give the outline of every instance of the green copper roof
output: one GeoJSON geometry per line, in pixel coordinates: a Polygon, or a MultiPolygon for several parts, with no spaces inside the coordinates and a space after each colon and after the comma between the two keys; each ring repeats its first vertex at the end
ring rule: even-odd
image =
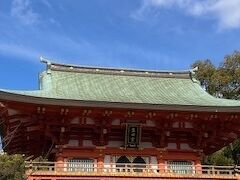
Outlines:
{"type": "Polygon", "coordinates": [[[41,81],[40,86],[41,86],[40,90],[34,91],[10,91],[2,90],[2,92],[7,92],[13,94],[17,94],[32,97],[37,97],[50,99],[82,101],[87,101],[114,103],[148,104],[155,105],[173,105],[196,106],[235,107],[240,107],[240,101],[221,99],[213,97],[203,90],[197,81],[191,78],[191,71],[179,72],[162,72],[152,71],[115,69],[103,68],[81,67],[51,63],[49,63],[47,71],[42,73],[40,79],[41,81]]]}

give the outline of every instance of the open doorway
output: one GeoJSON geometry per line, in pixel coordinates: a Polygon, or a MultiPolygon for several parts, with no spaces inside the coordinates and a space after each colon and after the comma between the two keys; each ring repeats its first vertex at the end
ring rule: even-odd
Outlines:
{"type": "Polygon", "coordinates": [[[134,169],[132,170],[135,172],[143,172],[143,171],[146,167],[146,163],[144,159],[142,157],[138,156],[133,160],[132,164],[134,169]]]}
{"type": "Polygon", "coordinates": [[[121,158],[120,156],[116,162],[117,171],[120,172],[130,172],[130,168],[129,170],[130,166],[130,162],[131,163],[129,159],[125,156],[121,156],[121,158]]]}

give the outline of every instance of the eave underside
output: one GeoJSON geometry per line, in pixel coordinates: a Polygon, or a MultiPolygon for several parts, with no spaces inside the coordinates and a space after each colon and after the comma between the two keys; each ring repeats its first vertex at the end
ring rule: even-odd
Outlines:
{"type": "MultiPolygon", "coordinates": [[[[40,105],[40,106],[44,105],[48,106],[48,105],[72,107],[83,107],[114,108],[135,109],[158,110],[183,111],[187,111],[220,112],[239,112],[240,110],[240,104],[239,107],[235,101],[234,101],[236,104],[231,105],[231,103],[228,105],[219,103],[214,105],[205,106],[199,105],[172,104],[160,104],[138,103],[117,102],[99,101],[91,101],[71,99],[62,99],[56,98],[58,99],[52,98],[42,97],[27,95],[20,94],[0,91],[0,102],[13,102],[25,104],[31,104],[40,105]]],[[[221,103],[221,99],[217,99],[220,100],[221,103]]],[[[231,102],[231,100],[228,101],[231,102]]]]}
{"type": "Polygon", "coordinates": [[[157,148],[166,148],[166,142],[173,142],[178,141],[190,144],[193,149],[203,149],[204,153],[208,154],[217,150],[238,138],[240,134],[240,112],[217,112],[162,110],[149,110],[119,108],[75,107],[69,107],[33,104],[25,104],[9,102],[6,105],[9,114],[3,113],[2,119],[4,119],[3,128],[3,138],[8,137],[5,146],[7,142],[6,150],[12,153],[23,153],[29,155],[41,155],[47,152],[54,141],[54,145],[66,144],[68,137],[75,137],[80,138],[86,133],[86,138],[95,140],[95,146],[105,146],[106,140],[108,136],[116,140],[124,136],[124,126],[111,126],[113,120],[118,119],[123,123],[138,120],[144,124],[146,120],[150,120],[154,122],[157,127],[143,127],[143,140],[147,141],[151,140],[157,148]],[[83,119],[90,118],[95,122],[94,125],[88,125],[83,123],[79,124],[72,124],[71,120],[76,117],[83,119]],[[192,124],[192,128],[186,128],[181,126],[173,128],[175,122],[182,123],[188,122],[192,124]],[[105,137],[101,136],[101,129],[109,129],[109,134],[105,137]],[[61,132],[61,127],[64,127],[64,132],[61,132]],[[170,132],[170,136],[166,136],[167,132],[170,132]],[[15,132],[12,137],[12,132],[15,132]],[[16,114],[11,114],[13,112],[16,114]],[[98,138],[103,137],[103,139],[98,138]]]}

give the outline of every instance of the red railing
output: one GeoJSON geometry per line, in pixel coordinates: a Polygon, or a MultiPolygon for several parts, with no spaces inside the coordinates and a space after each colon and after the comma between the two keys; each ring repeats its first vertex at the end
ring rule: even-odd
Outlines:
{"type": "Polygon", "coordinates": [[[203,165],[199,166],[189,165],[184,165],[172,166],[168,165],[162,166],[158,166],[158,164],[120,164],[115,163],[103,164],[85,164],[70,162],[59,163],[53,162],[26,162],[27,173],[32,175],[37,174],[55,174],[72,175],[99,176],[123,176],[121,175],[128,176],[141,176],[154,177],[159,176],[163,177],[172,176],[188,176],[195,177],[193,176],[202,177],[234,177],[240,175],[240,166],[213,166],[203,165]]]}

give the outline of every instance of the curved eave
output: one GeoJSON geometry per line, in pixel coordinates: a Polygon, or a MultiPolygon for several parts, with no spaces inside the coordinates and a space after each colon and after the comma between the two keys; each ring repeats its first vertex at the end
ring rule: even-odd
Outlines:
{"type": "Polygon", "coordinates": [[[58,99],[42,97],[31,96],[27,95],[17,94],[9,92],[0,91],[0,101],[10,102],[8,101],[23,103],[31,104],[48,105],[62,106],[77,107],[94,107],[113,108],[134,109],[139,109],[160,110],[185,111],[193,111],[214,112],[240,112],[240,106],[206,106],[188,105],[170,104],[172,105],[166,104],[157,104],[135,103],[114,102],[96,101],[84,101],[80,100],[64,99],[58,99]]]}

